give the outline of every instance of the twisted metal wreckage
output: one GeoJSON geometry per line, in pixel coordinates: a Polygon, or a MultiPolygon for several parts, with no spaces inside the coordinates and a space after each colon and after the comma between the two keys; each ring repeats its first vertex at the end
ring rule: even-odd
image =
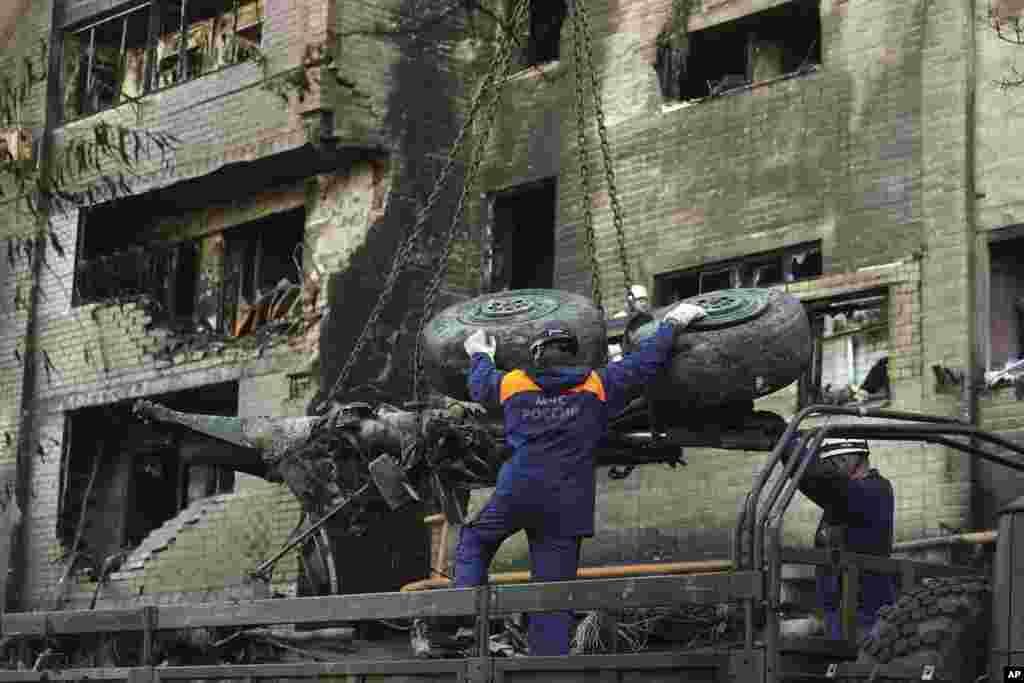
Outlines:
{"type": "MultiPolygon", "coordinates": [[[[179,412],[147,400],[135,402],[134,413],[142,419],[179,425],[225,446],[218,449],[203,449],[203,464],[223,466],[285,484],[301,503],[302,521],[282,548],[252,571],[253,579],[268,581],[276,563],[300,545],[306,581],[318,595],[343,593],[331,540],[368,533],[382,516],[418,501],[427,509],[440,509],[453,524],[465,521],[471,489],[493,486],[502,463],[511,453],[504,442],[502,421],[477,405],[449,400],[447,407],[416,406],[404,409],[386,404],[333,403],[324,415],[292,418],[239,418],[179,412]]],[[[638,397],[613,423],[596,456],[612,477],[624,478],[637,466],[655,464],[684,465],[683,447],[696,445],[748,450],[770,450],[785,428],[785,421],[773,413],[737,411],[732,418],[718,409],[710,422],[699,415],[684,424],[652,430],[646,397],[638,397]]],[[[627,623],[617,624],[619,639],[640,649],[655,625],[694,628],[705,634],[722,631],[726,616],[713,612],[686,615],[659,609],[643,618],[644,629],[631,629],[627,623]]],[[[591,615],[581,623],[577,637],[580,650],[599,650],[610,635],[599,614],[591,615]]],[[[511,622],[495,639],[497,650],[521,653],[524,644],[511,622]]]]}
{"type": "MultiPolygon", "coordinates": [[[[503,422],[474,404],[452,401],[447,408],[421,407],[402,409],[386,404],[334,403],[324,415],[292,418],[238,418],[179,412],[148,400],[138,400],[133,410],[141,418],[179,425],[234,448],[205,450],[201,464],[225,466],[286,485],[301,503],[305,520],[287,544],[252,573],[265,579],[277,561],[296,546],[321,539],[327,550],[325,525],[331,522],[333,531],[354,534],[364,533],[370,515],[383,509],[397,510],[416,500],[443,512],[450,521],[460,525],[465,519],[470,490],[494,485],[501,465],[511,453],[503,439],[503,422]]],[[[684,465],[683,446],[697,446],[768,451],[785,428],[785,421],[775,414],[764,412],[737,413],[731,424],[728,413],[716,412],[716,420],[691,419],[687,424],[651,430],[646,399],[641,396],[611,422],[609,433],[596,454],[598,466],[609,467],[612,478],[626,477],[636,466],[652,464],[684,465]]],[[[314,583],[339,593],[336,578],[317,577],[314,583]]],[[[321,568],[331,574],[329,557],[321,568]]]]}

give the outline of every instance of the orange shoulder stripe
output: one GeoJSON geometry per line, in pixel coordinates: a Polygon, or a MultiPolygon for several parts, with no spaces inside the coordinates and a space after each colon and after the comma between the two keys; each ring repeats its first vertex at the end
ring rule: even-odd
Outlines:
{"type": "Polygon", "coordinates": [[[503,403],[516,394],[529,391],[541,391],[541,389],[526,373],[521,370],[513,370],[505,375],[501,381],[500,390],[500,402],[503,403]]]}
{"type": "Polygon", "coordinates": [[[592,371],[586,380],[582,384],[578,385],[570,390],[573,394],[584,391],[590,392],[596,395],[602,402],[606,402],[606,393],[599,375],[592,371]]]}

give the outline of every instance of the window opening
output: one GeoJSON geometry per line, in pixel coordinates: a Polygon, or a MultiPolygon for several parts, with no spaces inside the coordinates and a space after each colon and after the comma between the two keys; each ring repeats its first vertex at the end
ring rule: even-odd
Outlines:
{"type": "Polygon", "coordinates": [[[888,399],[891,395],[888,373],[889,344],[888,299],[884,293],[860,293],[857,297],[809,303],[807,307],[813,338],[813,351],[811,367],[800,380],[798,390],[800,408],[815,403],[840,404],[861,403],[888,399]]]}
{"type": "Polygon", "coordinates": [[[66,119],[91,114],[141,96],[145,90],[146,56],[149,32],[149,4],[147,3],[66,35],[64,43],[65,77],[67,97],[64,102],[66,119]]]}
{"type": "Polygon", "coordinates": [[[1024,358],[1024,271],[1019,264],[1024,263],[1024,238],[1018,238],[990,243],[989,350],[988,369],[999,370],[1024,358]]]}
{"type": "Polygon", "coordinates": [[[141,244],[126,244],[116,241],[124,235],[113,227],[140,217],[124,212],[115,201],[107,204],[82,210],[79,215],[80,225],[80,246],[75,272],[73,301],[76,306],[112,299],[143,297],[152,300],[165,320],[190,319],[195,311],[199,252],[196,240],[173,243],[141,244]]]}
{"type": "Polygon", "coordinates": [[[677,60],[662,58],[656,66],[662,73],[663,93],[667,98],[694,99],[717,95],[757,82],[806,71],[821,63],[820,38],[821,34],[819,0],[793,0],[782,5],[688,34],[684,67],[677,78],[666,83],[667,72],[677,60]]]}
{"type": "Polygon", "coordinates": [[[160,10],[161,33],[157,41],[158,87],[164,87],[192,79],[214,70],[248,58],[259,45],[262,37],[262,9],[260,0],[162,0],[160,10]]]}
{"type": "Polygon", "coordinates": [[[260,45],[262,34],[262,0],[154,0],[90,25],[67,32],[64,37],[64,119],[68,120],[92,114],[137,98],[154,89],[181,83],[219,68],[249,59],[260,45]],[[150,31],[153,25],[158,27],[155,35],[150,31]]]}
{"type": "Polygon", "coordinates": [[[528,288],[552,288],[554,281],[556,186],[554,178],[498,193],[493,200],[493,221],[491,245],[491,264],[485,289],[491,292],[528,288]]]}
{"type": "MultiPolygon", "coordinates": [[[[67,419],[57,526],[58,539],[67,548],[72,544],[85,505],[84,524],[80,547],[92,568],[98,569],[107,557],[135,547],[148,535],[191,503],[201,498],[233,491],[235,478],[234,471],[224,467],[199,463],[188,454],[192,437],[173,427],[156,423],[147,424],[132,416],[130,400],[122,403],[86,408],[70,413],[67,419]],[[97,475],[90,491],[87,485],[98,459],[97,475]]],[[[238,386],[233,381],[151,398],[172,408],[216,415],[233,416],[237,414],[238,386]]],[[[231,447],[208,440],[203,448],[231,447]]]]}
{"type": "MultiPolygon", "coordinates": [[[[566,0],[545,0],[541,2],[530,2],[528,27],[517,42],[518,61],[521,66],[526,67],[545,64],[560,59],[560,40],[562,27],[567,16],[566,0]]],[[[511,11],[511,2],[506,7],[511,11]]]]}
{"type": "Polygon", "coordinates": [[[301,284],[301,253],[305,229],[305,209],[300,208],[273,214],[263,219],[233,228],[225,233],[225,254],[222,325],[225,333],[239,336],[258,327],[266,319],[274,293],[280,291],[278,287],[284,281],[291,284],[301,284]]]}
{"type": "Polygon", "coordinates": [[[657,276],[655,280],[655,301],[661,306],[712,291],[737,287],[766,287],[820,276],[822,272],[822,260],[820,242],[797,245],[781,250],[753,255],[746,257],[657,276]]]}
{"type": "Polygon", "coordinates": [[[737,286],[739,279],[739,275],[738,268],[734,267],[724,269],[702,272],[699,279],[700,293],[732,288],[737,286]]]}

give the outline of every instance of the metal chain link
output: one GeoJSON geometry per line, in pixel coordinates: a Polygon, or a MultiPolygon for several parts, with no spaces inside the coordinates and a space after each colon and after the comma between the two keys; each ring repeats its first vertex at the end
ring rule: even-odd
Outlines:
{"type": "Polygon", "coordinates": [[[583,48],[586,59],[585,67],[590,76],[590,84],[608,191],[618,245],[620,265],[622,270],[627,304],[632,308],[633,299],[630,287],[632,281],[626,245],[622,210],[620,205],[602,103],[602,99],[596,71],[593,67],[593,53],[590,28],[586,0],[575,0],[576,14],[583,40],[583,48]]]}
{"type": "Polygon", "coordinates": [[[596,241],[591,203],[590,172],[587,154],[585,103],[582,68],[584,67],[584,40],[581,34],[584,24],[579,20],[581,0],[568,0],[573,32],[574,52],[575,108],[577,120],[577,144],[578,164],[582,196],[582,205],[586,244],[590,259],[591,271],[592,299],[598,307],[602,309],[601,281],[599,264],[596,251],[596,241]]]}
{"type": "Polygon", "coordinates": [[[384,286],[343,367],[328,396],[328,400],[335,398],[347,385],[349,376],[364,347],[370,332],[376,325],[385,307],[391,300],[396,283],[411,255],[417,246],[419,239],[447,181],[466,136],[479,111],[484,100],[484,96],[490,88],[495,78],[495,70],[491,69],[485,76],[475,94],[466,117],[447,155],[443,166],[425,203],[418,211],[415,223],[402,244],[396,251],[384,286]]]}
{"type": "MultiPolygon", "coordinates": [[[[470,164],[467,169],[462,189],[438,259],[433,278],[428,286],[424,301],[414,348],[412,368],[413,400],[418,401],[423,372],[422,359],[422,343],[423,333],[431,315],[446,272],[467,200],[473,189],[486,152],[486,147],[493,129],[503,90],[503,86],[511,72],[512,42],[503,31],[499,34],[498,57],[495,68],[490,71],[491,83],[488,93],[489,101],[484,109],[485,119],[476,138],[470,164]],[[496,72],[498,81],[493,81],[496,72]]],[[[513,35],[517,35],[524,22],[531,0],[518,0],[513,9],[510,28],[513,35]]]]}

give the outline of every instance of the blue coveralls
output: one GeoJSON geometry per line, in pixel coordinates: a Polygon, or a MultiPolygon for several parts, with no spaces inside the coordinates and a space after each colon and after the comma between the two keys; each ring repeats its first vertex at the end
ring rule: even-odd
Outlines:
{"type": "MultiPolygon", "coordinates": [[[[576,578],[581,538],[593,536],[596,480],[594,450],[606,433],[608,421],[624,409],[631,391],[652,381],[670,359],[674,324],[663,322],[652,336],[647,338],[636,352],[597,371],[587,367],[559,367],[542,370],[498,371],[485,353],[473,354],[469,383],[471,397],[478,403],[499,403],[504,407],[506,439],[514,454],[501,468],[494,493],[476,517],[464,526],[456,553],[455,586],[460,587],[483,585],[487,580],[489,566],[502,541],[524,528],[528,539],[532,580],[557,581],[576,578]]],[[[528,635],[530,655],[553,656],[568,654],[572,614],[568,612],[530,615],[528,635]]]]}
{"type": "MultiPolygon", "coordinates": [[[[894,493],[890,482],[872,468],[863,479],[852,480],[818,460],[809,464],[800,485],[800,491],[824,510],[813,541],[816,548],[839,547],[851,552],[889,557],[892,553],[894,528],[894,493]]],[[[875,625],[878,608],[896,601],[896,586],[894,576],[865,571],[862,575],[857,617],[858,626],[866,633],[875,625]]],[[[841,638],[840,608],[842,591],[838,574],[820,568],[816,583],[818,599],[824,610],[828,636],[835,639],[841,638]]],[[[791,451],[799,441],[798,434],[791,443],[791,451]]]]}

